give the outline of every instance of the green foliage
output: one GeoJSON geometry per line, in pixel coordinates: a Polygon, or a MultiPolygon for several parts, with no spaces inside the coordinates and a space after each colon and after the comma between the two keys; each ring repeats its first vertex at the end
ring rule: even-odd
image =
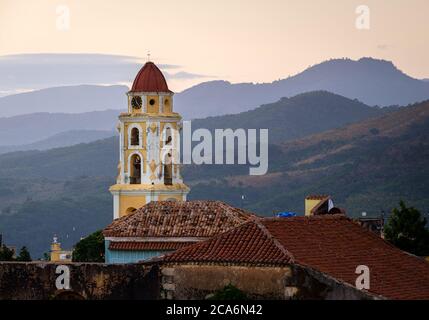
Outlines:
{"type": "Polygon", "coordinates": [[[255,109],[237,114],[219,116],[192,120],[192,129],[205,128],[212,131],[219,128],[230,128],[234,130],[238,128],[248,129],[269,128],[269,136],[270,142],[279,143],[332,129],[341,127],[349,123],[358,122],[384,113],[381,109],[368,106],[358,101],[351,100],[347,98],[325,91],[314,91],[296,95],[290,98],[283,98],[276,102],[263,105],[255,109]]]}
{"type": "Polygon", "coordinates": [[[416,209],[412,207],[407,207],[403,201],[400,201],[399,208],[394,208],[390,217],[384,229],[385,239],[397,247],[403,250],[419,256],[429,256],[429,232],[425,227],[427,222],[426,218],[422,217],[421,213],[416,209]]]}
{"type": "Polygon", "coordinates": [[[0,249],[0,261],[12,261],[14,260],[13,255],[14,257],[14,250],[10,249],[4,245],[2,245],[2,247],[0,249]]]}
{"type": "Polygon", "coordinates": [[[246,294],[242,291],[231,284],[229,284],[222,289],[215,292],[213,296],[211,296],[209,300],[247,300],[248,298],[246,294]]]}
{"type": "Polygon", "coordinates": [[[26,261],[32,261],[30,254],[28,250],[25,246],[23,246],[20,251],[19,255],[16,260],[19,261],[25,262],[26,261]]]}
{"type": "Polygon", "coordinates": [[[74,248],[72,260],[75,262],[104,262],[105,249],[104,244],[104,238],[101,230],[94,233],[79,241],[74,248]]]}
{"type": "MultiPolygon", "coordinates": [[[[185,165],[182,172],[186,183],[192,188],[188,199],[217,199],[268,216],[280,211],[303,212],[305,195],[316,193],[332,195],[336,206],[347,208],[347,215],[358,216],[364,210],[369,216],[378,215],[383,211],[389,212],[400,199],[406,199],[408,204],[425,211],[429,211],[429,126],[429,117],[423,119],[427,107],[413,106],[386,113],[383,107],[382,125],[375,119],[341,129],[284,144],[269,145],[269,175],[248,177],[248,165],[185,165]],[[244,193],[246,201],[240,201],[244,193]]],[[[34,257],[41,257],[48,250],[52,235],[57,233],[64,248],[70,248],[84,235],[105,227],[112,219],[112,200],[107,188],[114,183],[117,172],[118,137],[101,141],[41,152],[19,152],[0,155],[0,185],[12,191],[7,196],[0,192],[0,232],[18,247],[26,244],[34,257]]],[[[346,107],[347,99],[324,93],[316,92],[264,106],[254,112],[246,112],[240,115],[210,118],[191,122],[194,130],[199,127],[214,128],[269,128],[269,143],[281,142],[343,125],[348,122],[379,114],[377,110],[370,109],[355,102],[346,107]]]]}

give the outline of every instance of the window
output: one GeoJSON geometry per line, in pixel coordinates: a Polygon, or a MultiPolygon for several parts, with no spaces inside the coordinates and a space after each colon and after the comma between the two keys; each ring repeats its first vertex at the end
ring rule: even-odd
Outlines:
{"type": "Polygon", "coordinates": [[[133,128],[131,131],[131,145],[136,146],[138,146],[140,144],[139,139],[140,141],[139,134],[139,129],[137,128],[133,128]]]}
{"type": "Polygon", "coordinates": [[[135,154],[131,156],[130,163],[130,184],[140,184],[141,182],[141,159],[139,155],[135,154]]]}
{"type": "Polygon", "coordinates": [[[172,160],[171,155],[169,152],[166,156],[164,164],[164,184],[167,185],[172,185],[172,160]]]}
{"type": "Polygon", "coordinates": [[[167,145],[171,144],[172,138],[171,128],[168,127],[165,132],[165,145],[167,145]]]}
{"type": "Polygon", "coordinates": [[[150,99],[149,103],[152,107],[155,103],[155,100],[154,99],[150,99]]]}

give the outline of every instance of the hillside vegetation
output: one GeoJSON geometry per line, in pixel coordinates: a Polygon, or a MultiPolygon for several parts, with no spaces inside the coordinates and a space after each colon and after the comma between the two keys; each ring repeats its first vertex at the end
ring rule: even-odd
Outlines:
{"type": "MultiPolygon", "coordinates": [[[[355,216],[365,210],[370,215],[379,215],[383,209],[386,213],[402,199],[424,212],[428,212],[429,172],[429,101],[423,103],[380,114],[357,123],[303,137],[297,140],[284,139],[270,146],[268,175],[262,176],[248,176],[248,166],[185,166],[183,174],[186,182],[192,187],[189,199],[218,199],[266,215],[285,210],[303,212],[304,198],[307,194],[327,193],[332,195],[337,205],[345,207],[350,215],[355,216]]],[[[104,227],[112,218],[112,200],[107,188],[113,184],[117,170],[118,152],[118,139],[114,137],[100,141],[45,151],[34,151],[18,152],[0,155],[0,232],[4,234],[6,242],[17,246],[28,245],[33,256],[41,256],[48,248],[53,234],[59,235],[65,247],[69,247],[83,236],[104,227]]],[[[260,127],[270,121],[258,116],[261,120],[260,127]]]]}

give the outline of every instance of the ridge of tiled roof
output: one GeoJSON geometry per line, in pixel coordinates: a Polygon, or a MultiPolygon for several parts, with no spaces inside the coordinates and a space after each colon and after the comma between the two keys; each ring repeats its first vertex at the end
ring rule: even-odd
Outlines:
{"type": "Polygon", "coordinates": [[[327,198],[331,198],[330,197],[329,195],[309,195],[305,197],[305,199],[310,200],[323,200],[327,198]]]}
{"type": "Polygon", "coordinates": [[[239,227],[219,235],[211,239],[191,245],[159,258],[158,261],[169,263],[210,263],[285,264],[292,263],[318,271],[341,282],[354,286],[357,276],[355,272],[358,265],[368,265],[370,272],[370,293],[392,299],[429,299],[429,264],[422,259],[400,250],[371,232],[366,230],[350,218],[343,215],[321,215],[321,216],[278,218],[263,218],[249,222],[239,227]]]}
{"type": "Polygon", "coordinates": [[[208,240],[199,242],[152,260],[151,262],[159,261],[172,262],[217,262],[221,263],[226,262],[240,263],[283,264],[289,263],[294,258],[287,255],[287,251],[282,248],[258,220],[251,220],[234,229],[213,237],[208,240]]]}
{"type": "Polygon", "coordinates": [[[148,251],[171,250],[176,250],[185,247],[196,242],[169,241],[157,241],[159,242],[153,241],[111,241],[109,244],[109,250],[130,251],[143,250],[148,251]]]}
{"type": "Polygon", "coordinates": [[[256,218],[254,214],[241,209],[230,206],[220,201],[197,200],[193,201],[161,201],[151,202],[131,214],[115,220],[103,230],[104,237],[211,237],[215,235],[229,230],[247,221],[256,218]]]}

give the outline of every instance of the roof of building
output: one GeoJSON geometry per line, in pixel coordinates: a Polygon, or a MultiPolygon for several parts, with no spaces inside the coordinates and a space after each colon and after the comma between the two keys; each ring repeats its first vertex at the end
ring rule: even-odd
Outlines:
{"type": "Polygon", "coordinates": [[[309,195],[304,199],[311,200],[323,200],[327,198],[331,198],[330,197],[329,195],[309,195]]]}
{"type": "Polygon", "coordinates": [[[130,251],[138,251],[142,250],[149,251],[156,251],[160,250],[163,251],[176,250],[190,245],[196,243],[194,242],[168,241],[157,241],[159,242],[149,241],[140,242],[132,241],[111,241],[109,245],[109,250],[130,251]]]}
{"type": "Polygon", "coordinates": [[[276,245],[274,239],[269,233],[264,231],[260,224],[255,222],[250,222],[242,225],[235,229],[213,238],[209,240],[197,243],[163,257],[162,260],[168,262],[195,262],[244,263],[267,264],[286,264],[290,261],[290,257],[284,253],[281,247],[276,245]]]}
{"type": "Polygon", "coordinates": [[[317,270],[334,278],[354,286],[357,276],[355,272],[358,265],[368,265],[370,272],[370,292],[379,295],[393,299],[429,299],[429,264],[423,260],[398,249],[374,234],[360,227],[357,223],[342,215],[324,215],[322,216],[282,218],[267,218],[259,220],[254,220],[223,234],[217,236],[209,240],[194,244],[162,257],[162,261],[173,263],[241,263],[264,264],[296,264],[317,270]]]}
{"type": "Polygon", "coordinates": [[[131,88],[131,92],[171,92],[168,87],[167,83],[164,76],[158,67],[154,63],[149,61],[141,68],[136,77],[131,88]]]}
{"type": "Polygon", "coordinates": [[[161,201],[151,202],[131,214],[115,220],[103,230],[103,235],[107,237],[211,237],[236,227],[256,217],[254,214],[228,205],[220,201],[200,201],[161,201]]]}

